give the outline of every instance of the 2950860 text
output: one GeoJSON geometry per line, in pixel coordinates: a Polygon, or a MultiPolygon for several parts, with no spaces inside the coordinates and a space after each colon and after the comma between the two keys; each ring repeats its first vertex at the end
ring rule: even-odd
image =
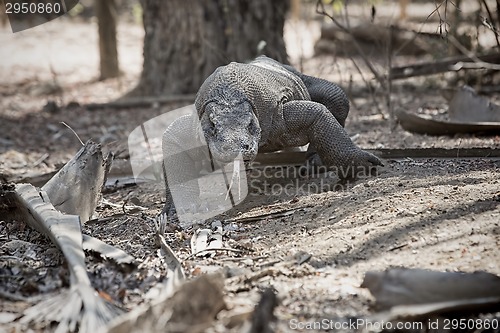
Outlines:
{"type": "Polygon", "coordinates": [[[6,1],[6,14],[50,14],[54,13],[57,14],[61,12],[61,4],[57,3],[49,3],[51,2],[45,3],[42,2],[38,3],[30,3],[26,2],[20,3],[17,2],[13,3],[6,1]]]}

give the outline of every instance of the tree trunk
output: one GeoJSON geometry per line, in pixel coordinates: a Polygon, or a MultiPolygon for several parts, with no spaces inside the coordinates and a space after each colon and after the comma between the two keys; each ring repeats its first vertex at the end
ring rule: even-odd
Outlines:
{"type": "Polygon", "coordinates": [[[287,62],[286,52],[283,37],[285,15],[289,5],[289,0],[254,0],[250,1],[240,0],[218,0],[206,1],[184,0],[142,0],[145,30],[143,71],[138,86],[128,95],[166,95],[192,93],[197,91],[203,82],[217,67],[233,61],[243,62],[249,61],[261,53],[280,61],[287,62]],[[261,50],[257,50],[263,46],[265,41],[265,47],[261,50]]]}
{"type": "Polygon", "coordinates": [[[99,48],[100,52],[100,80],[118,77],[120,73],[119,68],[117,48],[116,27],[117,13],[116,0],[96,0],[95,5],[96,15],[98,19],[99,48]]]}

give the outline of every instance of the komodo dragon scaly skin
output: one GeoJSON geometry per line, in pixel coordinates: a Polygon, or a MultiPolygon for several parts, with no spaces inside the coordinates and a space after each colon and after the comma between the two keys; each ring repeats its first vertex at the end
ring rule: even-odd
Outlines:
{"type": "MultiPolygon", "coordinates": [[[[305,75],[290,67],[269,58],[262,56],[247,64],[233,62],[218,68],[206,80],[197,93],[195,104],[197,116],[184,116],[178,119],[168,127],[163,136],[162,145],[165,169],[182,171],[170,173],[166,184],[167,200],[163,212],[171,217],[176,213],[168,185],[185,183],[191,179],[196,179],[200,169],[199,165],[201,150],[191,149],[198,146],[204,136],[213,160],[225,164],[231,162],[239,155],[246,161],[254,160],[258,152],[268,152],[310,144],[307,154],[309,160],[315,164],[319,163],[342,171],[343,175],[356,168],[369,168],[383,163],[375,156],[362,150],[352,142],[343,127],[349,110],[349,102],[344,92],[339,86],[325,80],[305,75]]],[[[191,185],[186,200],[192,200],[199,192],[198,185],[191,185]]]]}

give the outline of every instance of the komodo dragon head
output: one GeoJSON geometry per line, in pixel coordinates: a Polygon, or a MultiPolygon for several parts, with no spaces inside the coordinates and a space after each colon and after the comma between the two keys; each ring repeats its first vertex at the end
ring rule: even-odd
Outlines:
{"type": "Polygon", "coordinates": [[[258,151],[261,135],[261,131],[258,120],[254,112],[254,108],[248,99],[242,94],[237,91],[225,88],[227,89],[221,89],[221,94],[217,99],[213,99],[206,102],[199,111],[201,127],[213,159],[222,163],[230,163],[241,154],[244,161],[252,161],[256,156],[258,151]]]}

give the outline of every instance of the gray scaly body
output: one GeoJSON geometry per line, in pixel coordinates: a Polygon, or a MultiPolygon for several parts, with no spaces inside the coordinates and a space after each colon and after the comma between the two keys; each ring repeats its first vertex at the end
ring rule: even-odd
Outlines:
{"type": "MultiPolygon", "coordinates": [[[[212,160],[221,164],[232,162],[239,155],[246,161],[254,160],[258,152],[268,152],[309,144],[307,155],[309,160],[314,164],[320,163],[341,171],[340,175],[347,175],[349,170],[360,168],[368,168],[382,164],[376,156],[362,150],[353,143],[343,127],[349,110],[349,102],[342,88],[328,81],[305,75],[292,68],[266,57],[262,56],[248,64],[232,63],[218,68],[212,75],[208,77],[199,90],[195,102],[197,116],[183,116],[168,127],[163,137],[164,170],[170,168],[183,168],[181,173],[171,173],[167,182],[167,200],[164,211],[171,215],[175,211],[168,185],[184,183],[196,178],[200,170],[200,150],[189,148],[199,146],[203,136],[208,146],[212,160]]],[[[198,189],[196,185],[191,185],[189,196],[191,199],[198,189]]]]}

